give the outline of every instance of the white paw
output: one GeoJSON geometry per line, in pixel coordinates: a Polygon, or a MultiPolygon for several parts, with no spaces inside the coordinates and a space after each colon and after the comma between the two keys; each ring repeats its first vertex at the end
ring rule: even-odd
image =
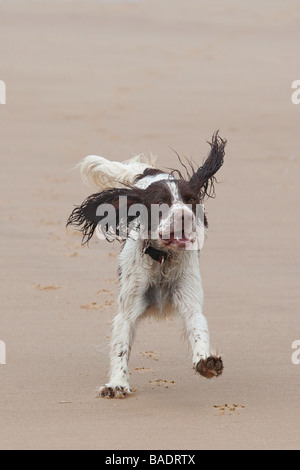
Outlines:
{"type": "Polygon", "coordinates": [[[102,385],[99,389],[99,396],[105,398],[125,398],[129,396],[133,393],[129,386],[110,386],[110,384],[102,385]]]}

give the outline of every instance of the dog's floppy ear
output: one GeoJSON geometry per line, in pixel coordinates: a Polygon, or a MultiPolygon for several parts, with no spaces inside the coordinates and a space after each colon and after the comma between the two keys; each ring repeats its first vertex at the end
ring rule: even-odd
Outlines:
{"type": "Polygon", "coordinates": [[[128,224],[138,217],[138,213],[133,216],[127,217],[127,211],[133,204],[137,204],[141,202],[142,190],[135,188],[119,188],[117,189],[111,189],[98,193],[92,195],[85,199],[83,203],[75,208],[71,214],[67,222],[67,226],[72,225],[80,229],[83,235],[82,244],[86,243],[92,238],[97,226],[109,241],[115,238],[127,238],[124,234],[124,223],[127,230],[128,224]],[[121,230],[121,223],[123,226],[121,230]]]}
{"type": "Polygon", "coordinates": [[[220,169],[224,162],[225,148],[227,141],[222,139],[219,135],[219,130],[213,136],[210,144],[211,148],[210,152],[207,158],[199,169],[195,171],[191,178],[190,182],[191,184],[200,196],[200,200],[203,201],[205,197],[214,197],[214,183],[216,180],[214,174],[220,169]]]}

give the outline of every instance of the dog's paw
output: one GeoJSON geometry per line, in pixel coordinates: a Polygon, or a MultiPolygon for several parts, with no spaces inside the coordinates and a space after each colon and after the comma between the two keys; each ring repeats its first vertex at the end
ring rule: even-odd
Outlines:
{"type": "Polygon", "coordinates": [[[197,372],[201,375],[209,379],[222,375],[224,367],[223,362],[221,357],[213,356],[211,356],[205,359],[201,359],[197,364],[195,368],[197,372]]]}
{"type": "Polygon", "coordinates": [[[99,396],[103,398],[125,398],[131,395],[132,395],[133,391],[128,387],[130,386],[115,386],[113,387],[108,384],[104,385],[99,388],[99,396]]]}

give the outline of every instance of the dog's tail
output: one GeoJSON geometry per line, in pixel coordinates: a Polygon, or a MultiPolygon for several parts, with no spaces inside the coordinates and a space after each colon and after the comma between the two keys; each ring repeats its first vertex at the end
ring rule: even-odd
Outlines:
{"type": "Polygon", "coordinates": [[[78,166],[80,169],[83,182],[94,189],[102,190],[114,188],[119,188],[124,185],[132,185],[138,175],[142,174],[146,168],[155,168],[155,162],[156,158],[152,156],[148,157],[142,154],[123,162],[110,161],[100,156],[87,156],[78,166]]]}

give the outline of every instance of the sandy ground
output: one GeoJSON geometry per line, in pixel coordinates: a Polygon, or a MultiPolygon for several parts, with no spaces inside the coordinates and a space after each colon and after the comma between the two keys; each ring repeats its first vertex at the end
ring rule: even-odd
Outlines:
{"type": "Polygon", "coordinates": [[[299,305],[299,208],[300,146],[299,139],[300,107],[291,103],[291,82],[300,78],[299,39],[300,6],[298,1],[241,1],[176,0],[129,2],[73,1],[1,1],[0,5],[0,77],[7,85],[7,105],[0,105],[1,311],[0,339],[7,344],[7,365],[0,365],[0,449],[269,449],[300,448],[300,366],[292,365],[292,342],[300,338],[299,305]],[[177,320],[165,322],[145,321],[138,330],[130,364],[132,385],[138,390],[133,398],[115,401],[96,399],[96,388],[107,380],[110,325],[116,310],[117,285],[116,278],[118,247],[95,239],[87,249],[80,246],[80,236],[64,227],[71,209],[90,193],[72,168],[83,156],[94,153],[121,160],[142,152],[158,154],[160,166],[178,166],[171,147],[201,163],[208,150],[206,142],[217,128],[228,141],[226,163],[219,175],[216,200],[207,201],[210,234],[202,255],[202,272],[205,295],[205,311],[211,331],[212,344],[222,352],[226,368],[222,379],[207,381],[195,375],[191,366],[191,355],[177,320]]]}

